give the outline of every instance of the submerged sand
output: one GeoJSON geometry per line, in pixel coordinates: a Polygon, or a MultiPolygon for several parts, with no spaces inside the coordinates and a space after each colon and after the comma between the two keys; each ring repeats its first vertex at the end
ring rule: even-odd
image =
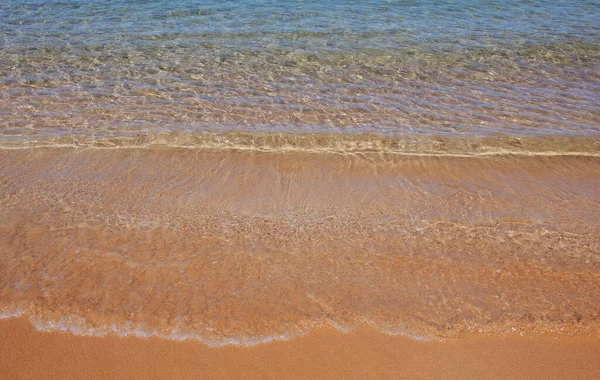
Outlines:
{"type": "Polygon", "coordinates": [[[249,345],[306,334],[318,326],[330,324],[343,330],[367,323],[384,332],[423,338],[451,337],[466,331],[490,334],[536,331],[597,332],[600,319],[600,202],[600,157],[546,156],[419,157],[382,154],[322,154],[295,152],[260,152],[167,148],[80,149],[66,148],[0,150],[0,313],[5,317],[27,316],[40,330],[62,330],[85,335],[126,334],[200,340],[211,345],[234,344],[249,345]]]}
{"type": "Polygon", "coordinates": [[[0,379],[336,378],[542,378],[600,378],[600,224],[600,157],[550,153],[459,156],[419,156],[371,152],[259,151],[170,147],[68,147],[0,149],[0,318],[0,379]]]}

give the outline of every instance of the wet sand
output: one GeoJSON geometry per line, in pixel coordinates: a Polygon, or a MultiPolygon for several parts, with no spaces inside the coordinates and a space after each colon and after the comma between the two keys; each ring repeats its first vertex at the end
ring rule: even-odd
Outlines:
{"type": "Polygon", "coordinates": [[[0,378],[80,379],[157,378],[600,378],[600,51],[597,0],[570,2],[520,2],[490,7],[487,2],[344,2],[335,6],[319,1],[187,2],[29,2],[6,0],[0,6],[0,252],[0,378]]]}
{"type": "Polygon", "coordinates": [[[597,156],[542,155],[452,156],[407,156],[384,154],[320,154],[305,152],[266,152],[141,147],[116,149],[36,148],[0,150],[0,318],[0,379],[272,378],[541,378],[600,378],[600,293],[599,188],[600,160],[597,156]]]}
{"type": "Polygon", "coordinates": [[[600,294],[599,270],[600,158],[566,156],[428,157],[212,151],[175,149],[43,149],[0,151],[0,315],[7,317],[28,316],[39,330],[61,330],[83,335],[128,334],[199,340],[211,345],[231,344],[249,345],[304,334],[325,322],[344,330],[367,322],[384,332],[421,337],[453,337],[464,331],[494,334],[515,331],[598,331],[600,294]]]}
{"type": "Polygon", "coordinates": [[[24,319],[0,320],[0,379],[200,379],[314,378],[369,379],[593,379],[600,378],[600,338],[596,336],[574,336],[550,334],[505,337],[501,338],[466,336],[444,342],[419,342],[405,337],[384,335],[364,326],[346,334],[331,328],[321,328],[306,336],[252,347],[229,347],[211,348],[194,341],[179,342],[154,338],[118,337],[111,335],[104,337],[84,337],[58,332],[38,332],[24,319]]]}

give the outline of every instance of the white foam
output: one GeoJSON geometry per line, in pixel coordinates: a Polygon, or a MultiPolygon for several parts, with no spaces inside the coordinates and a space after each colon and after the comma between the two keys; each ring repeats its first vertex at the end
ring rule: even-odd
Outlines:
{"type": "Polygon", "coordinates": [[[15,308],[6,308],[0,310],[0,319],[4,319],[17,318],[21,317],[24,315],[24,311],[22,309],[18,308],[14,309],[15,308]]]}
{"type": "Polygon", "coordinates": [[[123,325],[119,325],[113,324],[109,326],[100,328],[94,327],[90,327],[85,318],[77,316],[61,317],[58,321],[47,321],[34,317],[30,317],[29,319],[33,326],[39,331],[52,332],[52,331],[67,332],[81,336],[93,336],[100,337],[112,334],[122,337],[127,337],[132,336],[145,339],[155,337],[162,339],[179,341],[192,340],[199,341],[210,347],[217,347],[230,345],[243,346],[252,346],[277,341],[284,341],[296,337],[305,335],[309,331],[303,332],[261,336],[249,336],[237,338],[231,337],[226,337],[215,339],[193,332],[184,332],[178,327],[173,328],[170,332],[160,332],[156,329],[150,328],[144,323],[127,322],[123,325]]]}
{"type": "MultiPolygon", "coordinates": [[[[420,341],[430,341],[432,338],[414,333],[403,328],[400,324],[382,326],[364,318],[359,324],[343,324],[337,321],[329,319],[323,321],[305,325],[297,331],[272,335],[258,336],[224,337],[215,338],[196,332],[186,332],[181,324],[174,327],[169,331],[165,332],[152,328],[145,323],[128,321],[121,325],[113,324],[102,327],[93,327],[86,318],[74,315],[64,316],[57,320],[45,320],[35,316],[29,316],[29,321],[38,331],[47,332],[64,332],[76,335],[101,337],[111,334],[121,337],[134,337],[146,339],[153,337],[169,340],[181,341],[192,340],[199,341],[210,347],[218,347],[231,345],[248,347],[278,341],[286,341],[296,337],[305,336],[316,327],[328,324],[343,333],[348,333],[354,330],[361,324],[366,324],[385,334],[395,336],[401,336],[420,341]]],[[[20,318],[26,315],[25,311],[19,308],[6,308],[0,311],[0,319],[20,318]]]]}
{"type": "Polygon", "coordinates": [[[408,331],[402,328],[397,327],[391,328],[383,328],[374,326],[377,330],[387,335],[396,336],[403,336],[409,338],[413,340],[422,341],[432,341],[433,338],[418,334],[408,331]]]}

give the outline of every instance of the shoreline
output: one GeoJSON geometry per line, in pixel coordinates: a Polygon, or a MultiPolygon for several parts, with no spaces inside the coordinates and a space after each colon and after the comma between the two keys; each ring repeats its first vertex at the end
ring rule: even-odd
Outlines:
{"type": "Polygon", "coordinates": [[[215,341],[302,333],[325,320],[346,328],[368,320],[380,329],[431,337],[452,337],[466,331],[490,333],[528,329],[532,326],[551,331],[597,326],[600,295],[597,214],[599,159],[570,157],[540,159],[508,157],[502,159],[414,158],[368,160],[331,155],[200,152],[178,150],[84,151],[45,150],[26,152],[0,152],[0,210],[0,268],[1,310],[21,310],[43,325],[72,317],[76,328],[110,331],[121,330],[157,331],[159,335],[183,334],[215,341]]]}
{"type": "Polygon", "coordinates": [[[0,138],[0,151],[47,150],[177,150],[190,150],[198,152],[219,152],[266,153],[279,154],[286,153],[307,154],[366,155],[382,155],[416,157],[455,157],[466,158],[511,156],[522,157],[553,157],[557,156],[600,157],[600,139],[592,135],[575,135],[515,136],[499,134],[475,136],[429,135],[390,135],[371,133],[352,133],[348,134],[322,133],[248,132],[232,132],[178,133],[151,133],[97,138],[85,135],[58,138],[14,139],[7,140],[0,138]]]}
{"type": "Polygon", "coordinates": [[[597,306],[600,299],[597,214],[599,159],[576,157],[419,158],[382,156],[371,160],[352,156],[168,150],[45,150],[0,151],[0,211],[0,293],[0,309],[18,308],[43,323],[53,323],[65,316],[79,315],[87,328],[145,325],[164,334],[175,331],[221,338],[278,334],[326,320],[342,326],[355,326],[366,319],[388,331],[402,330],[448,338],[444,341],[426,342],[385,334],[365,325],[348,332],[322,326],[304,336],[247,347],[234,346],[210,347],[198,341],[174,341],[157,337],[79,336],[64,332],[38,332],[26,318],[0,320],[0,379],[122,379],[275,378],[539,379],[600,378],[600,341],[597,306]]]}
{"type": "Polygon", "coordinates": [[[331,327],[319,328],[305,336],[248,347],[230,346],[212,348],[196,341],[174,341],[157,338],[121,337],[111,334],[104,337],[77,336],[69,333],[37,331],[25,318],[0,320],[0,375],[0,379],[107,379],[173,379],[212,378],[373,378],[499,379],[503,378],[580,379],[600,377],[600,339],[595,336],[580,334],[572,335],[552,333],[532,334],[499,338],[470,334],[444,341],[417,341],[406,337],[386,335],[364,325],[346,334],[331,327]]]}

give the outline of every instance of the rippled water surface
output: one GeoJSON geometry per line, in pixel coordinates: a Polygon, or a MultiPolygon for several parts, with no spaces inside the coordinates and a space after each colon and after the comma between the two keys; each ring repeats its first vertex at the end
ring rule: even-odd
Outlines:
{"type": "Polygon", "coordinates": [[[600,122],[600,3],[596,1],[255,1],[110,1],[9,1],[0,6],[0,107],[2,139],[78,135],[99,137],[154,132],[194,132],[238,130],[272,132],[322,132],[402,134],[467,134],[486,135],[497,133],[520,135],[597,133],[600,122]]]}
{"type": "Polygon", "coordinates": [[[38,328],[96,335],[111,333],[201,340],[210,344],[253,344],[300,335],[326,323],[346,330],[366,322],[384,332],[422,338],[454,337],[464,331],[486,334],[526,333],[531,330],[599,334],[600,322],[600,2],[595,0],[563,1],[288,1],[40,1],[6,0],[0,4],[0,318],[27,316],[38,328]]]}

